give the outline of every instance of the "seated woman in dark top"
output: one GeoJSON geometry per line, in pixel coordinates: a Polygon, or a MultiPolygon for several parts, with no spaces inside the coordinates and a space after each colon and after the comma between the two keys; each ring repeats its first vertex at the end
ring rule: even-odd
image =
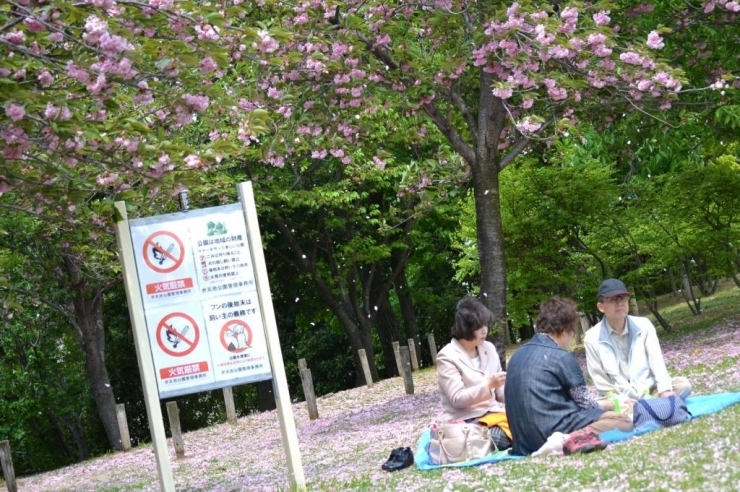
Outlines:
{"type": "Polygon", "coordinates": [[[628,431],[633,429],[632,419],[627,415],[614,412],[612,402],[608,400],[595,401],[588,391],[583,373],[576,359],[568,350],[580,322],[575,302],[555,296],[541,305],[536,325],[536,335],[514,353],[507,367],[507,383],[505,387],[505,405],[513,438],[513,453],[521,455],[537,455],[563,451],[567,454],[602,449],[605,445],[598,437],[598,433],[613,429],[628,431]]]}

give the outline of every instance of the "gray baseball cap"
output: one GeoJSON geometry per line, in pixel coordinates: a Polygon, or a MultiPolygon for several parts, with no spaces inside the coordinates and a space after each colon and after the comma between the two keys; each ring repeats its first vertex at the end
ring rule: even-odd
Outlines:
{"type": "Polygon", "coordinates": [[[621,295],[629,295],[630,293],[623,282],[614,278],[610,278],[603,281],[600,285],[597,292],[597,298],[607,298],[616,296],[621,295]]]}

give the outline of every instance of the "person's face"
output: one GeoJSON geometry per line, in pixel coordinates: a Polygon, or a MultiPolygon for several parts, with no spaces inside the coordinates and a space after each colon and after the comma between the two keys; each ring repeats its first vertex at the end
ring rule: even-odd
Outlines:
{"type": "Polygon", "coordinates": [[[477,329],[473,332],[474,339],[472,341],[476,346],[480,346],[486,339],[488,331],[488,326],[484,326],[477,329]]]}
{"type": "Polygon", "coordinates": [[[629,295],[625,294],[621,294],[613,297],[604,298],[601,302],[597,303],[597,307],[601,313],[603,313],[609,319],[615,319],[624,318],[628,315],[629,307],[629,295]]]}

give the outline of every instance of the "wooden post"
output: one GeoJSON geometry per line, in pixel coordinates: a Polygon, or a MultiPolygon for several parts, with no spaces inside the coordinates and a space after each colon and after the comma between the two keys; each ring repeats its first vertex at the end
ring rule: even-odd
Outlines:
{"type": "Polygon", "coordinates": [[[168,450],[163,417],[158,391],[150,341],[144,314],[144,308],[134,256],[133,242],[127,216],[126,203],[118,200],[114,205],[120,216],[116,224],[116,232],[119,253],[122,260],[122,269],[128,307],[134,335],[134,341],[147,416],[157,468],[160,487],[160,492],[175,492],[174,482],[168,450]]]}
{"type": "Polygon", "coordinates": [[[300,374],[302,382],[310,420],[314,420],[319,418],[315,393],[313,386],[312,377],[310,369],[305,369],[300,371],[300,374]]]}
{"type": "Polygon", "coordinates": [[[403,372],[402,372],[406,394],[414,394],[414,386],[412,374],[411,361],[408,347],[400,347],[400,352],[403,363],[403,372]]]}
{"type": "Polygon", "coordinates": [[[177,458],[181,458],[185,456],[184,440],[183,442],[181,427],[179,419],[179,412],[176,401],[166,402],[166,406],[168,415],[173,442],[177,458]]]}
{"type": "Polygon", "coordinates": [[[223,393],[225,402],[225,406],[227,418],[227,422],[233,425],[237,423],[237,419],[234,400],[232,387],[223,387],[223,393]]]}
{"type": "Polygon", "coordinates": [[[131,444],[130,435],[126,415],[125,404],[117,404],[116,407],[117,420],[120,434],[121,438],[122,448],[123,452],[130,451],[132,447],[131,444]]]}
{"type": "Polygon", "coordinates": [[[307,366],[306,359],[304,358],[302,358],[298,360],[298,363],[299,371],[307,370],[308,369],[307,366]]]}
{"type": "Polygon", "coordinates": [[[433,333],[429,333],[427,337],[430,349],[432,361],[432,365],[436,366],[437,352],[437,350],[435,338],[433,333]]]}
{"type": "Polygon", "coordinates": [[[260,304],[269,358],[272,368],[273,391],[278,415],[289,480],[289,488],[298,492],[306,492],[306,487],[295,423],[279,337],[267,272],[253,190],[251,180],[239,184],[237,189],[244,213],[252,262],[254,266],[255,284],[260,304]]]}
{"type": "Polygon", "coordinates": [[[0,463],[5,481],[8,492],[17,492],[17,485],[15,479],[14,471],[11,454],[9,442],[8,440],[0,441],[0,463]]]}
{"type": "Polygon", "coordinates": [[[408,339],[408,345],[409,353],[411,361],[412,371],[419,371],[419,362],[417,357],[415,339],[408,339]]]}
{"type": "Polygon", "coordinates": [[[393,349],[397,367],[398,375],[403,377],[403,364],[400,353],[400,345],[398,341],[394,341],[392,344],[393,349]]]}
{"type": "Polygon", "coordinates": [[[580,330],[576,329],[576,344],[581,346],[583,337],[590,327],[590,323],[587,316],[580,312],[580,330]]]}
{"type": "Polygon", "coordinates": [[[366,384],[370,389],[373,385],[373,382],[365,349],[359,349],[358,352],[362,367],[366,383],[366,384]]]}

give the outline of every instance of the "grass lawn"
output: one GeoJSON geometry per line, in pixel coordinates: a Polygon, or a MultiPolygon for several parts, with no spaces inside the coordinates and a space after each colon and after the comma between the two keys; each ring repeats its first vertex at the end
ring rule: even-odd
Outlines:
{"type": "MultiPolygon", "coordinates": [[[[309,490],[485,491],[490,490],[541,491],[569,490],[734,491],[740,489],[740,435],[736,426],[740,418],[740,405],[677,427],[656,431],[612,446],[603,452],[579,456],[552,456],[509,461],[477,467],[421,472],[414,467],[390,474],[379,469],[394,447],[415,445],[422,430],[442,417],[433,367],[414,373],[415,394],[407,397],[401,377],[385,380],[370,388],[357,388],[318,399],[319,420],[309,421],[305,402],[293,405],[304,471],[309,490]]],[[[277,414],[273,411],[241,418],[236,426],[221,424],[185,434],[186,457],[177,461],[170,443],[171,460],[177,491],[268,491],[289,489],[277,414]]],[[[704,311],[700,316],[692,316],[685,304],[666,307],[660,312],[669,319],[675,330],[659,334],[670,373],[689,377],[697,394],[740,390],[740,289],[729,289],[703,301],[704,311]]],[[[70,467],[17,480],[20,491],[159,491],[156,465],[151,446],[141,446],[128,453],[115,453],[70,467]]],[[[575,350],[576,356],[585,367],[583,350],[575,350]]]]}

